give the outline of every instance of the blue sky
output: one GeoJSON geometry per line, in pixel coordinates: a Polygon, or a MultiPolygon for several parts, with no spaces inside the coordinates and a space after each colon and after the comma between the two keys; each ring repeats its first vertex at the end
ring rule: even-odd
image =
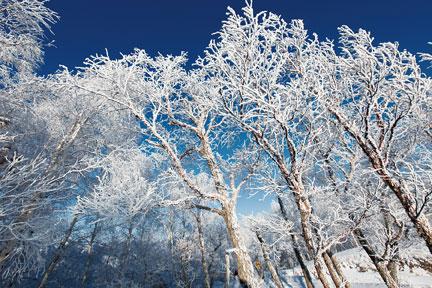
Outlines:
{"type": "MultiPolygon", "coordinates": [[[[211,38],[211,34],[219,29],[222,21],[226,16],[226,7],[230,6],[238,10],[245,4],[243,0],[72,0],[51,0],[48,6],[60,14],[61,19],[53,28],[54,35],[49,36],[50,40],[55,40],[56,47],[46,48],[45,64],[38,73],[45,74],[55,72],[60,63],[71,68],[81,65],[83,60],[91,54],[103,53],[107,47],[112,57],[118,56],[120,52],[128,53],[135,48],[142,48],[151,54],[160,53],[178,54],[182,51],[187,51],[191,59],[202,53],[211,38]]],[[[316,32],[322,38],[336,39],[337,35],[337,27],[346,24],[355,29],[362,27],[372,32],[377,41],[398,41],[403,49],[407,49],[412,52],[432,51],[427,42],[432,41],[432,0],[411,0],[407,1],[395,0],[296,0],[254,0],[255,10],[267,10],[282,15],[286,21],[293,19],[304,19],[305,25],[310,32],[316,32]]],[[[239,202],[239,213],[247,214],[269,208],[270,204],[269,198],[263,203],[255,199],[247,199],[244,194],[239,202]]]]}
{"type": "MultiPolygon", "coordinates": [[[[230,6],[239,10],[245,2],[241,0],[81,0],[51,0],[48,6],[59,13],[61,20],[52,28],[55,34],[48,37],[55,41],[56,47],[46,49],[45,65],[38,71],[42,74],[53,73],[60,63],[70,68],[80,66],[84,58],[92,54],[101,53],[107,48],[113,58],[121,52],[128,53],[134,48],[143,48],[152,54],[159,52],[177,54],[181,51],[187,51],[192,59],[202,52],[209,42],[212,33],[219,29],[226,12],[226,7],[230,6]]],[[[427,42],[432,41],[432,0],[298,0],[254,0],[255,10],[267,10],[282,15],[285,20],[296,19],[304,19],[305,25],[310,32],[317,32],[321,38],[328,37],[332,39],[337,38],[336,27],[346,24],[356,29],[360,27],[370,30],[378,41],[397,41],[405,48],[412,52],[432,51],[427,42]]]]}

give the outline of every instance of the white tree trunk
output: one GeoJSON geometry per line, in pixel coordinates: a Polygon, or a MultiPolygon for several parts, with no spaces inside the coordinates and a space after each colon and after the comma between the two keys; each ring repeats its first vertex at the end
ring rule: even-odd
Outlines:
{"type": "Polygon", "coordinates": [[[85,287],[88,281],[88,275],[91,265],[92,260],[93,248],[94,240],[95,240],[98,228],[98,223],[95,223],[93,231],[91,235],[90,241],[88,245],[87,254],[87,258],[84,270],[83,276],[81,282],[81,286],[84,287],[85,287]]]}
{"type": "Polygon", "coordinates": [[[38,287],[39,288],[47,287],[46,286],[50,273],[55,269],[57,265],[60,261],[63,255],[65,249],[72,233],[78,218],[75,216],[72,220],[70,225],[65,235],[54,254],[42,277],[42,279],[38,287]]]}
{"type": "Polygon", "coordinates": [[[204,238],[202,223],[201,218],[201,214],[198,214],[194,216],[196,216],[198,235],[199,245],[201,256],[202,267],[204,275],[204,285],[206,288],[210,288],[211,286],[210,282],[210,278],[206,256],[206,252],[204,238]]]}
{"type": "Polygon", "coordinates": [[[228,252],[226,252],[225,255],[225,283],[224,287],[226,288],[230,288],[230,278],[231,274],[230,269],[230,256],[228,252]]]}
{"type": "Polygon", "coordinates": [[[356,237],[356,238],[375,266],[382,279],[389,288],[395,288],[399,287],[397,283],[392,277],[390,272],[387,268],[386,263],[380,259],[379,258],[376,253],[371,246],[363,233],[360,229],[353,230],[356,237]]]}
{"type": "Polygon", "coordinates": [[[227,230],[228,235],[234,248],[238,266],[238,272],[239,280],[249,288],[253,288],[260,287],[256,277],[254,268],[252,260],[247,250],[247,248],[241,235],[237,217],[235,213],[235,209],[232,209],[232,207],[226,207],[225,210],[224,219],[226,224],[227,230]]]}
{"type": "Polygon", "coordinates": [[[271,274],[273,281],[277,288],[283,288],[283,285],[276,270],[271,261],[268,249],[265,242],[263,238],[259,232],[256,232],[257,239],[258,239],[261,245],[263,256],[267,266],[271,274]]]}
{"type": "Polygon", "coordinates": [[[333,253],[330,250],[326,252],[329,256],[332,262],[333,266],[343,283],[345,288],[351,288],[351,284],[350,283],[343,272],[342,268],[339,262],[339,261],[333,253]]]}

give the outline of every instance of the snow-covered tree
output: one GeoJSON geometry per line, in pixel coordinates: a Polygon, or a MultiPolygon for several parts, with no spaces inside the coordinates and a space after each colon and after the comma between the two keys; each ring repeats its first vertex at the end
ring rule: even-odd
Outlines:
{"type": "MultiPolygon", "coordinates": [[[[356,32],[345,26],[339,28],[339,41],[322,40],[307,31],[301,20],[285,21],[277,14],[254,11],[251,1],[239,13],[230,8],[220,30],[201,56],[189,67],[186,54],[152,56],[139,48],[116,59],[107,54],[91,56],[74,72],[63,66],[54,74],[42,78],[32,74],[43,59],[44,35],[57,20],[57,14],[47,8],[44,0],[0,0],[0,264],[3,284],[13,286],[27,274],[45,269],[37,280],[40,288],[68,281],[72,285],[148,287],[175,283],[179,287],[227,285],[237,282],[250,287],[283,286],[288,282],[280,271],[284,266],[300,265],[307,288],[314,288],[318,280],[323,287],[351,287],[350,280],[342,270],[343,264],[334,253],[358,245],[388,287],[399,287],[397,267],[405,262],[401,249],[424,242],[431,251],[432,140],[432,79],[422,72],[415,55],[400,49],[397,43],[374,43],[370,33],[363,30],[356,32]],[[245,195],[273,200],[272,210],[241,218],[236,207],[245,195]]],[[[420,55],[421,61],[431,61],[432,57],[425,53],[420,55]]]]}
{"type": "Polygon", "coordinates": [[[118,221],[130,222],[135,221],[138,217],[143,216],[153,208],[161,203],[165,197],[161,191],[158,191],[157,183],[153,175],[157,165],[151,157],[146,157],[143,152],[137,149],[126,149],[124,150],[114,150],[99,163],[102,170],[101,174],[98,178],[98,184],[94,187],[92,192],[83,196],[78,196],[77,203],[74,208],[74,213],[80,215],[95,215],[100,221],[114,219],[118,221]]]}
{"type": "Polygon", "coordinates": [[[325,67],[320,74],[316,74],[316,78],[320,80],[321,85],[313,88],[313,93],[328,112],[327,119],[335,119],[339,126],[344,130],[344,134],[352,139],[368,159],[371,167],[397,198],[419,234],[423,239],[431,252],[432,229],[424,210],[429,205],[430,185],[430,178],[422,172],[430,166],[430,152],[429,123],[422,120],[429,119],[430,113],[431,79],[423,74],[415,56],[407,51],[400,51],[397,43],[381,43],[374,46],[371,34],[363,30],[356,32],[343,25],[339,30],[342,54],[338,55],[333,49],[317,60],[325,67]]]}
{"type": "Polygon", "coordinates": [[[58,19],[58,15],[53,11],[46,7],[46,0],[2,0],[0,3],[0,42],[1,46],[0,51],[0,87],[8,86],[23,77],[34,72],[34,68],[43,61],[43,53],[44,37],[45,31],[49,31],[51,27],[58,19]]]}

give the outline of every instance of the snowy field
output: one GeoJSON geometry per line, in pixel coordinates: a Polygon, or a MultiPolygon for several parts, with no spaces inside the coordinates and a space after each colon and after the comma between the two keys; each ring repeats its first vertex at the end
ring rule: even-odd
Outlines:
{"type": "MultiPolygon", "coordinates": [[[[350,281],[353,287],[357,288],[376,287],[386,287],[367,255],[361,248],[355,248],[335,254],[342,264],[344,273],[350,281]]],[[[399,276],[401,287],[414,287],[418,288],[425,287],[432,287],[432,271],[427,271],[419,267],[419,262],[428,263],[432,263],[432,257],[425,251],[417,249],[410,249],[407,251],[403,251],[401,256],[405,259],[405,265],[399,269],[399,276]]],[[[286,270],[284,276],[289,282],[293,288],[306,287],[304,283],[300,267],[294,269],[286,270]]],[[[316,287],[322,287],[317,280],[315,283],[316,287]]],[[[314,267],[310,262],[309,266],[312,272],[314,267]]]]}

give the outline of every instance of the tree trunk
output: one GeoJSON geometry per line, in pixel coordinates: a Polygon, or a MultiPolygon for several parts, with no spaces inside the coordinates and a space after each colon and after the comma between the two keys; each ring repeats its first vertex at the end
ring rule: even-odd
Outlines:
{"type": "Polygon", "coordinates": [[[327,252],[324,252],[322,255],[326,266],[329,272],[333,282],[334,283],[336,287],[342,287],[342,282],[337,272],[334,268],[333,264],[330,257],[327,252]]]}
{"type": "Polygon", "coordinates": [[[240,282],[250,288],[254,288],[259,287],[255,274],[253,264],[243,239],[240,234],[240,229],[235,211],[235,209],[229,205],[224,209],[224,218],[227,228],[227,232],[232,244],[233,249],[234,248],[237,261],[238,269],[238,275],[240,282]]]}
{"type": "Polygon", "coordinates": [[[286,160],[284,156],[284,152],[281,154],[279,150],[272,145],[270,141],[266,138],[257,130],[240,120],[240,122],[244,129],[252,134],[256,143],[264,149],[264,151],[268,153],[277,166],[283,178],[292,192],[294,197],[297,208],[300,214],[300,222],[302,231],[302,235],[304,239],[308,253],[313,257],[315,269],[318,277],[324,288],[329,288],[330,286],[325,275],[322,264],[322,257],[315,246],[310,219],[312,214],[312,206],[305,192],[302,177],[302,169],[297,165],[298,158],[295,144],[289,135],[289,131],[285,124],[279,121],[276,116],[276,123],[280,125],[285,135],[286,148],[289,153],[290,168],[286,164],[286,160]]]}
{"type": "Polygon", "coordinates": [[[225,288],[230,288],[230,256],[228,252],[226,252],[225,255],[225,288]]]}
{"type": "Polygon", "coordinates": [[[393,247],[397,246],[396,247],[394,255],[392,256],[387,265],[387,269],[389,270],[391,276],[396,283],[398,285],[399,285],[398,268],[399,257],[398,242],[393,243],[393,247]]]}
{"type": "Polygon", "coordinates": [[[387,268],[391,276],[397,285],[399,285],[398,270],[398,264],[396,259],[392,258],[387,265],[387,268]]]}
{"type": "Polygon", "coordinates": [[[130,252],[132,238],[133,234],[132,235],[133,229],[133,221],[131,218],[128,229],[128,233],[124,250],[124,254],[122,258],[121,272],[121,276],[122,286],[123,287],[124,280],[126,273],[127,268],[129,260],[129,256],[130,252]]]}
{"type": "MultiPolygon", "coordinates": [[[[301,267],[307,288],[315,288],[314,285],[312,281],[312,277],[308,268],[306,264],[305,263],[303,256],[299,248],[297,237],[293,234],[291,234],[291,238],[293,243],[293,248],[296,258],[299,263],[300,267],[301,267]]],[[[289,221],[287,213],[283,202],[281,198],[278,195],[278,203],[283,217],[287,222],[289,221]]]]}
{"type": "Polygon", "coordinates": [[[283,285],[275,268],[272,263],[270,258],[268,249],[263,238],[259,232],[257,230],[256,235],[259,242],[260,242],[263,255],[264,259],[269,270],[271,274],[274,284],[279,288],[283,288],[283,285]]]}
{"type": "Polygon", "coordinates": [[[331,287],[328,281],[327,280],[323,266],[322,256],[318,255],[316,255],[313,260],[314,262],[314,266],[317,273],[318,278],[323,286],[325,288],[329,288],[331,287]]]}
{"type": "Polygon", "coordinates": [[[296,258],[299,263],[302,270],[305,281],[307,288],[315,288],[315,287],[312,281],[312,277],[303,257],[303,256],[299,248],[297,238],[294,234],[290,234],[293,242],[293,248],[296,258]]]}
{"type": "Polygon", "coordinates": [[[191,287],[191,282],[189,276],[188,270],[189,270],[188,260],[183,258],[183,255],[180,255],[181,274],[183,285],[178,285],[178,287],[191,287]]]}
{"type": "Polygon", "coordinates": [[[61,259],[63,255],[63,253],[66,247],[72,233],[75,225],[78,219],[76,216],[72,219],[72,221],[65,235],[54,254],[54,255],[46,269],[42,277],[42,279],[38,287],[41,288],[46,287],[50,273],[54,270],[58,263],[61,259]]]}
{"type": "Polygon", "coordinates": [[[322,263],[322,256],[317,251],[314,241],[310,220],[312,209],[310,202],[305,192],[301,172],[297,165],[297,154],[294,142],[290,139],[288,131],[283,123],[279,123],[284,131],[287,148],[288,148],[291,167],[287,167],[284,157],[272,145],[263,135],[243,122],[241,122],[244,129],[250,132],[254,136],[255,142],[263,148],[267,152],[278,167],[282,177],[283,177],[293,194],[297,208],[300,214],[300,221],[303,237],[309,254],[313,257],[315,269],[318,277],[324,288],[329,288],[330,286],[326,278],[322,263]]]}
{"type": "Polygon", "coordinates": [[[361,230],[362,229],[357,229],[353,232],[356,238],[375,266],[378,272],[383,280],[387,286],[391,288],[395,288],[399,287],[398,285],[392,277],[385,264],[377,255],[361,230]]]}
{"type": "Polygon", "coordinates": [[[428,248],[430,253],[432,254],[432,228],[426,216],[423,214],[418,215],[416,201],[414,197],[410,191],[408,191],[406,187],[391,177],[385,168],[380,165],[373,165],[377,172],[390,189],[395,193],[406,212],[411,221],[415,226],[419,236],[423,238],[428,248]]]}
{"type": "MultiPolygon", "coordinates": [[[[310,218],[312,214],[312,208],[309,200],[304,193],[304,189],[300,173],[293,168],[290,173],[286,167],[282,159],[276,160],[283,176],[293,192],[295,201],[300,214],[300,221],[302,232],[303,237],[305,241],[306,247],[310,255],[313,257],[314,265],[318,278],[323,286],[325,288],[329,288],[330,286],[324,271],[323,266],[322,256],[317,253],[313,237],[312,226],[311,228],[310,218]]],[[[295,167],[295,162],[292,166],[295,167]]]]}
{"type": "Polygon", "coordinates": [[[335,255],[330,251],[332,250],[328,250],[327,252],[330,258],[337,273],[344,284],[345,288],[351,288],[351,284],[350,283],[343,272],[342,268],[338,260],[335,255]]]}
{"type": "Polygon", "coordinates": [[[324,270],[323,265],[322,255],[317,254],[315,245],[314,244],[312,229],[310,224],[311,210],[311,206],[309,201],[305,195],[302,195],[305,193],[299,192],[304,190],[297,187],[298,191],[294,192],[298,208],[300,212],[300,217],[302,232],[303,237],[310,255],[313,257],[314,265],[317,275],[317,276],[324,288],[328,288],[331,287],[328,281],[324,270]]]}
{"type": "Polygon", "coordinates": [[[98,223],[95,223],[93,231],[91,235],[91,237],[90,241],[88,245],[87,253],[88,253],[84,271],[81,283],[81,286],[84,287],[86,286],[88,279],[88,275],[90,268],[91,264],[91,260],[93,252],[93,245],[97,232],[98,227],[97,226],[98,223]]]}
{"type": "Polygon", "coordinates": [[[201,256],[202,267],[204,275],[204,287],[208,288],[212,287],[210,285],[210,278],[206,256],[205,246],[203,230],[200,211],[199,214],[195,215],[197,223],[198,237],[201,256]]]}

